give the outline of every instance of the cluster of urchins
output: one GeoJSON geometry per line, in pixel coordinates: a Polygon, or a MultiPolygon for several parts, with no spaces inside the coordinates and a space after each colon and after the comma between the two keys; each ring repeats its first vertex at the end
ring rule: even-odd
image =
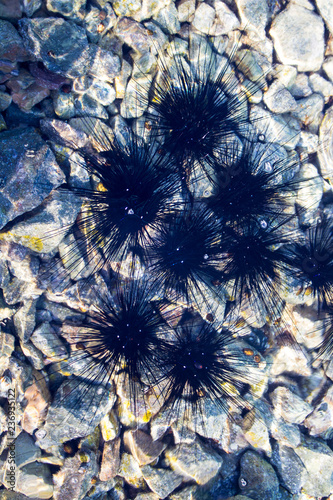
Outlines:
{"type": "MultiPolygon", "coordinates": [[[[299,228],[294,204],[295,194],[301,186],[299,156],[288,154],[281,146],[265,143],[265,137],[254,134],[248,119],[248,104],[245,92],[239,92],[230,60],[218,67],[218,58],[212,58],[199,70],[198,64],[174,55],[173,70],[163,69],[146,113],[145,140],[128,130],[126,141],[116,138],[109,140],[105,134],[94,139],[101,144],[100,153],[88,148],[78,149],[88,171],[100,180],[92,189],[69,188],[86,202],[76,224],[77,245],[90,263],[94,258],[96,273],[108,264],[131,259],[134,270],[137,262],[145,269],[143,278],[122,279],[114,273],[115,291],[102,298],[94,312],[88,314],[72,344],[74,353],[88,361],[82,375],[91,386],[121,380],[129,386],[135,400],[138,396],[133,386],[153,390],[163,404],[173,407],[183,402],[196,411],[205,397],[227,411],[230,402],[239,407],[248,405],[243,397],[251,378],[251,368],[262,359],[254,349],[249,357],[238,347],[237,330],[224,327],[222,321],[214,320],[214,310],[204,318],[199,315],[202,304],[209,311],[212,297],[226,303],[229,311],[241,311],[245,302],[253,312],[267,318],[280,314],[284,305],[282,294],[286,283],[295,282],[311,291],[321,310],[331,305],[333,277],[333,242],[331,221],[326,216],[311,228],[299,228]]],[[[330,355],[333,347],[333,337],[329,330],[321,350],[330,355]]],[[[74,249],[69,248],[72,274],[77,262],[74,249]]]]}

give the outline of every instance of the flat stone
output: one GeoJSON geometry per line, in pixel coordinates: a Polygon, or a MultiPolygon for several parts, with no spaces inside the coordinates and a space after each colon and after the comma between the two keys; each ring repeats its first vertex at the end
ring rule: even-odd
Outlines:
{"type": "Polygon", "coordinates": [[[333,1],[331,0],[315,0],[318,9],[320,14],[324,20],[328,28],[333,35],[333,1]]]}
{"type": "Polygon", "coordinates": [[[301,399],[298,395],[293,393],[287,387],[280,386],[275,389],[270,395],[274,408],[274,412],[277,418],[281,417],[285,420],[290,423],[295,423],[299,424],[303,422],[307,415],[309,415],[313,409],[311,405],[301,399]]]}
{"type": "Polygon", "coordinates": [[[321,76],[315,73],[311,75],[310,74],[309,81],[311,86],[314,92],[320,93],[325,99],[325,102],[329,101],[330,97],[332,97],[333,95],[333,84],[321,76]]]}
{"type": "Polygon", "coordinates": [[[28,54],[24,46],[23,40],[13,25],[9,22],[5,20],[0,19],[0,59],[8,60],[13,62],[20,61],[25,61],[29,59],[28,54]]]}
{"type": "Polygon", "coordinates": [[[265,37],[265,28],[268,21],[268,6],[266,0],[236,0],[236,4],[244,27],[245,25],[247,30],[254,30],[263,40],[265,37]]]}
{"type": "Polygon", "coordinates": [[[244,420],[242,428],[243,428],[245,438],[251,446],[255,449],[264,451],[269,457],[271,454],[271,448],[268,429],[263,419],[260,414],[257,410],[253,409],[246,416],[244,420]]]}
{"type": "Polygon", "coordinates": [[[239,485],[242,494],[248,496],[254,500],[279,500],[279,482],[275,472],[272,466],[258,454],[252,451],[246,451],[242,457],[240,463],[240,468],[239,485]]]}
{"type": "Polygon", "coordinates": [[[47,0],[46,4],[48,11],[58,13],[66,17],[72,18],[76,18],[80,9],[84,9],[86,4],[86,0],[47,0]]]}
{"type": "Polygon", "coordinates": [[[210,34],[214,23],[215,15],[215,9],[209,5],[205,3],[200,3],[197,8],[195,12],[194,18],[192,23],[195,28],[203,33],[210,34]]]}
{"type": "Polygon", "coordinates": [[[157,494],[159,499],[164,499],[182,483],[183,477],[179,475],[173,471],[165,469],[158,469],[147,465],[141,468],[143,476],[149,487],[153,492],[157,494]]]}
{"type": "Polygon", "coordinates": [[[325,395],[321,400],[312,413],[308,416],[304,422],[305,427],[309,429],[309,435],[318,437],[317,436],[321,437],[325,439],[329,439],[330,433],[333,426],[333,386],[331,386],[325,395]]]}
{"type": "Polygon", "coordinates": [[[85,74],[90,63],[91,54],[89,50],[87,37],[84,29],[70,21],[66,21],[61,18],[48,18],[21,19],[19,24],[26,48],[51,71],[72,78],[85,74]]]}
{"type": "Polygon", "coordinates": [[[221,456],[216,453],[209,450],[198,440],[190,444],[184,443],[177,446],[175,448],[167,449],[165,455],[169,462],[172,469],[178,474],[187,478],[191,478],[200,485],[205,484],[217,475],[221,467],[223,460],[221,456]]]}
{"type": "Polygon", "coordinates": [[[22,427],[27,433],[32,434],[35,430],[41,426],[42,422],[44,422],[51,397],[45,379],[41,377],[31,385],[26,389],[24,395],[27,405],[24,410],[21,423],[22,427]]]}
{"type": "Polygon", "coordinates": [[[294,4],[289,4],[287,8],[277,15],[273,21],[270,33],[274,41],[274,47],[277,53],[278,59],[284,64],[296,65],[299,71],[318,71],[323,63],[324,51],[324,24],[321,18],[316,14],[304,8],[294,4]],[[307,28],[311,25],[311,30],[307,28]]]}
{"type": "Polygon", "coordinates": [[[17,311],[14,316],[14,323],[16,332],[21,340],[24,342],[29,340],[32,333],[35,327],[36,300],[30,299],[25,302],[17,311]]]}
{"type": "Polygon", "coordinates": [[[119,56],[110,51],[105,50],[101,48],[96,45],[91,44],[89,48],[90,48],[90,60],[91,58],[90,66],[87,72],[101,81],[112,82],[115,77],[120,73],[121,67],[119,56]]]}
{"type": "Polygon", "coordinates": [[[311,96],[301,99],[297,101],[297,108],[292,112],[293,116],[294,116],[306,126],[307,126],[309,131],[313,133],[317,132],[323,118],[322,112],[324,107],[325,102],[323,97],[319,94],[312,94],[311,96]]]}
{"type": "Polygon", "coordinates": [[[302,484],[302,491],[306,494],[316,498],[326,497],[333,493],[333,453],[330,447],[324,443],[313,438],[304,438],[303,444],[295,449],[295,451],[305,466],[308,474],[306,481],[302,484]]]}
{"type": "Polygon", "coordinates": [[[145,54],[150,48],[153,43],[153,37],[149,38],[148,30],[142,25],[135,21],[131,19],[126,18],[122,18],[118,23],[115,29],[115,34],[119,37],[121,41],[127,45],[132,48],[137,52],[141,54],[145,54]]]}
{"type": "Polygon", "coordinates": [[[278,114],[287,113],[293,111],[297,108],[297,102],[288,90],[276,79],[270,86],[268,90],[264,94],[264,102],[272,112],[278,114]]]}
{"type": "Polygon", "coordinates": [[[31,17],[42,5],[42,0],[21,0],[21,3],[23,11],[28,17],[31,17]]]}
{"type": "Polygon", "coordinates": [[[227,34],[236,29],[240,26],[240,22],[236,16],[229,8],[225,3],[219,0],[215,0],[214,4],[216,13],[220,22],[219,25],[219,34],[227,34]]]}
{"type": "Polygon", "coordinates": [[[29,497],[36,497],[40,499],[50,499],[53,495],[53,487],[52,476],[48,466],[45,464],[34,462],[23,467],[17,470],[17,475],[16,490],[19,492],[24,494],[29,497]]]}
{"type": "Polygon", "coordinates": [[[16,467],[20,468],[26,465],[35,461],[41,457],[41,452],[40,448],[36,446],[33,438],[26,432],[22,431],[16,439],[15,444],[15,455],[16,467]]]}
{"type": "Polygon", "coordinates": [[[253,106],[250,112],[250,121],[256,129],[258,134],[263,134],[265,138],[266,142],[274,142],[279,144],[290,150],[294,150],[299,140],[300,127],[299,123],[290,119],[287,121],[281,116],[276,116],[268,111],[255,106],[253,106]]]}
{"type": "Polygon", "coordinates": [[[44,356],[53,362],[62,361],[68,357],[67,349],[66,349],[65,345],[50,323],[46,322],[42,322],[33,332],[30,338],[31,341],[37,349],[42,352],[44,356]]]}
{"type": "Polygon", "coordinates": [[[305,467],[302,461],[292,448],[276,443],[274,445],[272,457],[272,463],[278,471],[282,479],[282,485],[295,495],[299,493],[304,482],[304,475],[307,476],[305,467]]]}
{"type": "Polygon", "coordinates": [[[156,21],[164,30],[170,34],[176,34],[180,29],[180,23],[178,19],[178,12],[176,7],[174,3],[170,1],[169,5],[168,5],[159,11],[156,17],[156,21]]]}
{"type": "Polygon", "coordinates": [[[121,457],[121,462],[118,474],[119,475],[124,478],[127,483],[137,488],[144,487],[145,484],[142,472],[139,465],[133,457],[129,454],[123,453],[121,457]]]}
{"type": "Polygon", "coordinates": [[[165,449],[166,445],[160,441],[153,441],[150,435],[138,429],[134,431],[125,431],[123,438],[125,447],[129,450],[140,466],[146,465],[152,463],[162,452],[165,449]]]}
{"type": "Polygon", "coordinates": [[[121,439],[117,437],[115,440],[104,443],[103,452],[100,470],[99,477],[101,481],[108,481],[116,476],[118,472],[120,465],[120,451],[121,439]]]}
{"type": "Polygon", "coordinates": [[[36,83],[34,83],[25,90],[20,90],[16,92],[12,92],[11,96],[14,103],[18,105],[20,109],[26,112],[31,110],[35,105],[39,103],[50,95],[50,90],[45,88],[41,86],[36,83]]]}
{"type": "Polygon", "coordinates": [[[299,428],[296,424],[290,424],[279,418],[274,418],[271,424],[270,429],[270,433],[273,438],[278,441],[280,445],[285,445],[294,448],[300,444],[301,440],[301,436],[299,428]]]}
{"type": "Polygon", "coordinates": [[[330,57],[326,59],[323,65],[323,68],[325,72],[331,81],[333,82],[333,57],[330,57]]]}

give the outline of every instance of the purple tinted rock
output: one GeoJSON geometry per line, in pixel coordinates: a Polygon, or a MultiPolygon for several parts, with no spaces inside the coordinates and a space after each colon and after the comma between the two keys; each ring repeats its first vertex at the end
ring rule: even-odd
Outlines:
{"type": "Polygon", "coordinates": [[[14,27],[10,22],[0,19],[0,59],[8,60],[13,62],[18,61],[24,61],[28,60],[28,55],[24,47],[23,41],[22,39],[14,27]]]}

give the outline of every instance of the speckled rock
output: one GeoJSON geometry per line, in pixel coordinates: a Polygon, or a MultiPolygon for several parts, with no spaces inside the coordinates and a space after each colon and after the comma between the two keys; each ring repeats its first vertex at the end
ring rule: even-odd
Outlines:
{"type": "Polygon", "coordinates": [[[136,461],[130,454],[123,453],[121,457],[121,462],[119,470],[118,475],[124,478],[127,483],[137,488],[144,487],[145,483],[143,477],[143,475],[138,463],[136,461]]]}
{"type": "Polygon", "coordinates": [[[36,300],[31,299],[24,302],[24,303],[18,310],[15,314],[13,320],[14,318],[14,323],[16,331],[19,337],[23,342],[28,341],[35,327],[36,300]]]}
{"type": "Polygon", "coordinates": [[[66,458],[64,465],[59,472],[54,475],[54,480],[55,484],[54,491],[54,500],[61,500],[65,499],[78,500],[82,498],[91,489],[92,483],[91,484],[92,478],[96,476],[98,472],[98,466],[96,458],[96,453],[91,449],[81,447],[80,451],[76,453],[74,457],[66,458]]]}
{"type": "Polygon", "coordinates": [[[29,497],[36,497],[40,499],[48,499],[52,497],[53,493],[53,487],[52,476],[48,466],[45,464],[34,462],[23,467],[17,470],[17,480],[16,487],[17,491],[24,494],[29,497]]]}
{"type": "Polygon", "coordinates": [[[209,450],[198,440],[190,444],[181,444],[173,448],[166,450],[165,455],[169,462],[172,469],[180,475],[192,478],[197,484],[205,484],[217,475],[222,464],[223,460],[221,456],[209,450]]]}
{"type": "Polygon", "coordinates": [[[293,123],[292,118],[287,121],[281,116],[276,116],[265,110],[254,106],[250,112],[250,120],[256,129],[258,134],[262,134],[267,142],[275,142],[282,145],[289,150],[294,150],[299,140],[300,126],[296,119],[293,123]]]}
{"type": "Polygon", "coordinates": [[[274,46],[279,60],[284,64],[296,65],[299,71],[318,71],[322,65],[324,53],[324,24],[321,18],[314,13],[300,6],[293,4],[289,4],[287,8],[277,15],[273,22],[270,30],[270,34],[274,41],[274,46]],[[308,29],[310,25],[312,29],[308,29]]]}
{"type": "Polygon", "coordinates": [[[58,13],[66,17],[72,18],[76,18],[80,9],[84,9],[87,0],[47,0],[46,4],[48,11],[58,13]]]}
{"type": "Polygon", "coordinates": [[[150,435],[144,432],[139,429],[133,431],[126,431],[123,438],[125,447],[130,451],[133,456],[141,466],[149,464],[155,460],[162,452],[165,449],[166,445],[160,441],[153,441],[150,435]]]}
{"type": "Polygon", "coordinates": [[[243,494],[255,500],[279,500],[279,482],[273,467],[265,460],[256,453],[252,451],[246,451],[241,459],[240,464],[241,469],[239,479],[239,486],[243,494]]]}
{"type": "Polygon", "coordinates": [[[313,438],[304,438],[303,444],[295,449],[296,453],[302,461],[305,466],[308,473],[307,479],[303,485],[303,491],[304,493],[317,498],[320,497],[326,497],[333,493],[333,453],[330,447],[324,443],[313,438]]]}
{"type": "Polygon", "coordinates": [[[88,46],[88,42],[85,31],[83,28],[69,21],[59,18],[36,18],[32,19],[22,19],[19,24],[21,33],[23,37],[26,47],[38,60],[42,60],[44,65],[51,71],[73,78],[85,74],[90,63],[91,55],[88,46]]]}
{"type": "Polygon", "coordinates": [[[115,76],[119,75],[121,68],[121,63],[118,55],[110,51],[105,50],[101,48],[96,45],[90,45],[90,66],[88,72],[93,76],[100,80],[108,82],[112,82],[115,76]]]}
{"type": "Polygon", "coordinates": [[[175,5],[172,1],[167,6],[160,10],[157,15],[156,18],[157,23],[162,27],[162,29],[170,34],[174,34],[178,32],[180,28],[180,24],[178,18],[178,13],[175,5]]]}
{"type": "Polygon", "coordinates": [[[63,383],[57,391],[53,403],[49,409],[45,426],[38,430],[36,434],[38,446],[44,449],[47,449],[53,446],[78,437],[85,436],[92,432],[103,416],[110,411],[116,399],[114,394],[101,385],[88,389],[87,385],[79,379],[73,379],[63,383]]]}
{"type": "Polygon", "coordinates": [[[116,476],[118,472],[120,465],[120,451],[121,439],[117,438],[111,441],[104,443],[103,452],[100,470],[99,477],[101,481],[108,481],[116,476]]]}
{"type": "Polygon", "coordinates": [[[331,33],[333,34],[333,1],[331,0],[315,0],[315,2],[319,11],[331,33]]]}
{"type": "Polygon", "coordinates": [[[236,0],[237,7],[243,24],[247,29],[254,30],[263,40],[265,37],[265,29],[268,19],[268,7],[267,0],[236,0]]]}
{"type": "Polygon", "coordinates": [[[8,108],[12,101],[12,97],[7,93],[3,92],[0,92],[0,112],[1,112],[8,108]]]}
{"type": "Polygon", "coordinates": [[[309,131],[315,133],[317,132],[323,117],[322,111],[325,103],[322,95],[318,94],[312,94],[311,96],[301,99],[297,101],[297,108],[291,113],[306,126],[307,126],[309,131]]]}
{"type": "Polygon", "coordinates": [[[264,93],[264,102],[273,113],[287,113],[296,109],[297,105],[296,101],[289,91],[276,79],[270,86],[267,92],[264,93]]]}
{"type": "Polygon", "coordinates": [[[28,17],[30,17],[40,8],[42,4],[42,0],[21,0],[21,3],[23,11],[28,17]]]}
{"type": "Polygon", "coordinates": [[[126,18],[122,18],[118,23],[115,29],[115,34],[119,37],[122,42],[126,44],[137,52],[141,54],[145,54],[149,49],[153,43],[153,39],[150,39],[148,33],[147,29],[137,22],[131,19],[126,18]]]}
{"type": "Polygon", "coordinates": [[[276,468],[282,480],[282,484],[293,494],[298,494],[307,475],[303,462],[298,456],[292,448],[276,443],[275,443],[272,456],[272,463],[276,468]]]}
{"type": "Polygon", "coordinates": [[[13,62],[20,61],[26,61],[28,58],[28,54],[24,46],[22,39],[14,27],[10,22],[0,19],[0,39],[2,42],[0,45],[0,59],[8,60],[13,62]]]}
{"type": "Polygon", "coordinates": [[[158,495],[158,498],[164,499],[182,483],[183,477],[179,475],[175,472],[167,469],[162,469],[154,468],[148,465],[141,468],[143,476],[149,487],[152,491],[158,495]]]}
{"type": "Polygon", "coordinates": [[[64,182],[65,176],[56,163],[53,153],[37,133],[31,129],[21,129],[2,133],[0,139],[2,154],[0,160],[0,199],[1,203],[0,222],[0,228],[4,227],[8,222],[21,214],[31,210],[39,205],[47,196],[53,188],[58,186],[64,182]]]}
{"type": "Polygon", "coordinates": [[[27,433],[32,434],[34,430],[38,428],[45,420],[48,406],[51,398],[45,379],[36,375],[36,379],[25,391],[24,396],[27,403],[23,414],[21,423],[22,427],[27,433]]]}
{"type": "Polygon", "coordinates": [[[307,417],[304,423],[305,427],[309,428],[309,434],[312,436],[319,436],[325,439],[329,439],[333,425],[333,386],[331,386],[325,395],[320,401],[313,412],[307,417]]]}
{"type": "Polygon", "coordinates": [[[271,394],[271,398],[274,408],[274,412],[277,418],[280,417],[284,418],[287,422],[291,423],[295,423],[299,424],[303,422],[306,416],[310,414],[312,410],[312,406],[308,403],[304,401],[296,394],[291,391],[286,387],[280,386],[275,389],[271,394]]]}

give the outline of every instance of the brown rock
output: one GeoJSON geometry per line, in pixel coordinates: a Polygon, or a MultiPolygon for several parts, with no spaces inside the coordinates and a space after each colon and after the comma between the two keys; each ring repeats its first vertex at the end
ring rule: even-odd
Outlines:
{"type": "Polygon", "coordinates": [[[124,436],[124,444],[128,451],[130,451],[133,456],[140,465],[141,466],[149,464],[153,462],[162,452],[166,447],[166,445],[160,441],[153,441],[151,436],[138,429],[138,430],[125,431],[124,436]]]}
{"type": "Polygon", "coordinates": [[[117,475],[120,464],[120,448],[121,440],[119,437],[110,442],[105,442],[104,446],[101,467],[99,477],[101,481],[108,481],[113,478],[117,475]]]}
{"type": "Polygon", "coordinates": [[[27,433],[32,434],[35,429],[38,428],[45,419],[49,402],[50,402],[50,394],[48,388],[46,384],[45,379],[39,377],[39,378],[35,380],[34,384],[28,387],[25,392],[25,398],[27,399],[28,403],[24,411],[22,419],[22,427],[27,433]]]}

